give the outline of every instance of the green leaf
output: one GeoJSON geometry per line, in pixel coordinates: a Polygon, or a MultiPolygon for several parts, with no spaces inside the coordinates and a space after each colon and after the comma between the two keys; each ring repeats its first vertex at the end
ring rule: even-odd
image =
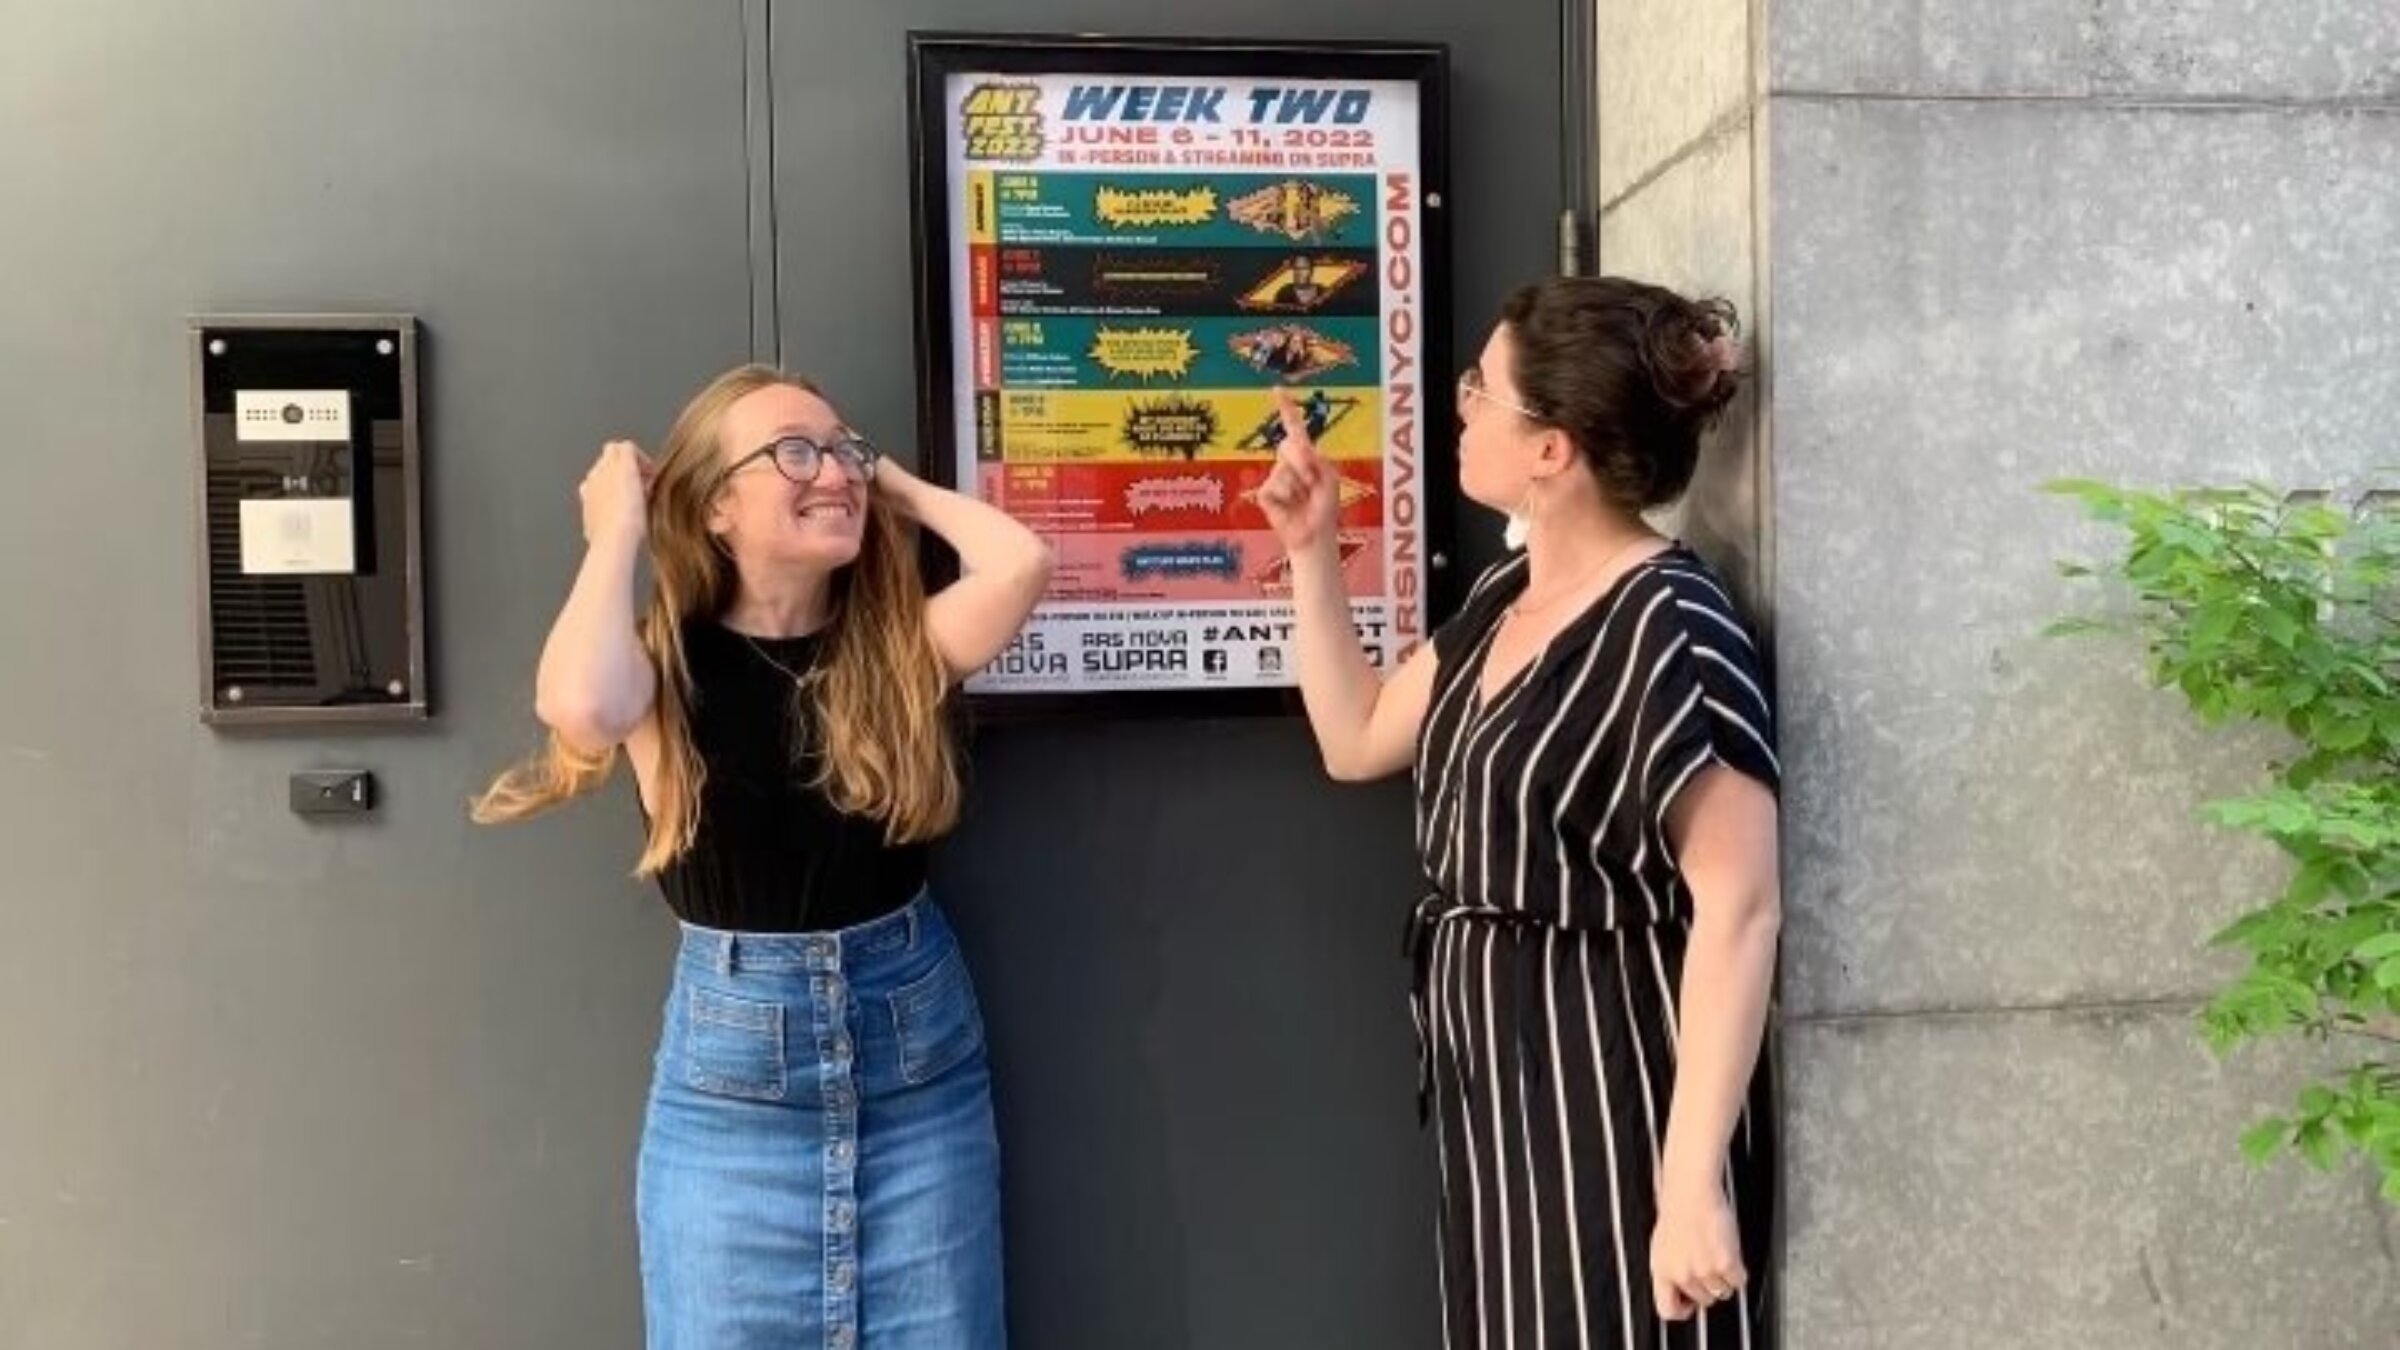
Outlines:
{"type": "Polygon", "coordinates": [[[2097,620],[2070,617],[2057,620],[2045,626],[2040,633],[2045,637],[2069,637],[2112,632],[2112,626],[2097,620]]]}
{"type": "Polygon", "coordinates": [[[2160,539],[2169,545],[2204,559],[2215,558],[2224,552],[2224,544],[2221,538],[2205,526],[2179,520],[2163,522],[2159,530],[2160,539]]]}
{"type": "Polygon", "coordinates": [[[2309,754],[2287,768],[2284,775],[2286,782],[2296,789],[2307,789],[2315,784],[2339,762],[2322,754],[2309,754]]]}
{"type": "Polygon", "coordinates": [[[2265,945],[2279,941],[2291,922],[2289,916],[2279,908],[2267,908],[2244,915],[2211,937],[2210,944],[2223,947],[2265,945]]]}
{"type": "Polygon", "coordinates": [[[2338,1163],[2342,1152],[2341,1141],[2320,1121],[2301,1124],[2296,1132],[2293,1145],[2310,1164],[2321,1171],[2331,1172],[2338,1163]]]}
{"type": "Polygon", "coordinates": [[[2242,615],[2239,601],[2218,601],[2207,604],[2195,614],[2192,626],[2192,642],[2195,647],[2215,647],[2223,644],[2238,629],[2242,615]]]}
{"type": "Polygon", "coordinates": [[[2328,749],[2341,752],[2353,751],[2368,743],[2374,736],[2374,727],[2371,721],[2361,718],[2334,715],[2318,718],[2317,740],[2328,749]]]}
{"type": "Polygon", "coordinates": [[[2303,866],[2296,874],[2286,894],[2288,900],[2297,906],[2312,907],[2321,901],[2332,888],[2332,878],[2328,869],[2319,864],[2310,863],[2303,866]]]}
{"type": "Polygon", "coordinates": [[[2278,1118],[2270,1118],[2261,1122],[2243,1134],[2240,1149],[2252,1164],[2262,1164],[2283,1146],[2292,1129],[2288,1121],[2278,1118]]]}
{"type": "Polygon", "coordinates": [[[2086,478],[2063,477],[2044,481],[2040,486],[2040,491],[2051,495],[2070,496],[2087,499],[2114,499],[2120,490],[2098,480],[2086,478]]]}

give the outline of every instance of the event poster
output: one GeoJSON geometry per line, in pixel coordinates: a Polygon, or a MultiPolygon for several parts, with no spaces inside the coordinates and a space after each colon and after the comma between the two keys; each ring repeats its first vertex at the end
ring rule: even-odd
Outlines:
{"type": "Polygon", "coordinates": [[[937,239],[948,273],[947,346],[955,485],[976,491],[1049,539],[1058,561],[1050,593],[1014,647],[968,684],[978,694],[1285,687],[1293,683],[1291,567],[1256,498],[1283,436],[1273,389],[1288,385],[1321,452],[1339,474],[1338,552],[1358,628],[1375,663],[1390,667],[1426,638],[1430,559],[1424,443],[1449,431],[1431,422],[1427,391],[1447,376],[1426,370],[1426,188],[1417,80],[1238,78],[952,70],[940,72],[947,227],[937,239]]]}

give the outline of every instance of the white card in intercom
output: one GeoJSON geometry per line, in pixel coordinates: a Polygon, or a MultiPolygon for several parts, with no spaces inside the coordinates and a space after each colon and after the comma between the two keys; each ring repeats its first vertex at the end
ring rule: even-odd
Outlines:
{"type": "Polygon", "coordinates": [[[326,498],[247,499],[240,502],[239,519],[242,573],[250,575],[318,575],[355,573],[357,557],[353,503],[348,497],[326,498]]]}

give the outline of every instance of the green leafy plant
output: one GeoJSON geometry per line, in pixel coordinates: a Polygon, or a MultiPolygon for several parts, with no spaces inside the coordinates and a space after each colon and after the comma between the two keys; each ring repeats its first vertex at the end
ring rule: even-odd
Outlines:
{"type": "Polygon", "coordinates": [[[2400,522],[2383,512],[2348,512],[2259,486],[2160,494],[2081,480],[2048,485],[2124,535],[2122,553],[2106,561],[2062,564],[2062,572],[2098,587],[2117,601],[2104,616],[2063,619],[2051,633],[2127,632],[2143,642],[2155,684],[2177,689],[2208,726],[2263,722],[2291,737],[2289,756],[2268,763],[2259,792],[2203,807],[2206,820],[2269,840],[2295,863],[2285,891],[2216,934],[2212,944],[2246,953],[2249,967],[2202,1010],[2201,1029],[2219,1055],[2253,1040],[2290,1035],[2352,1045],[2365,1059],[2300,1091],[2293,1111],[2261,1121],[2242,1139],[2245,1153],[2258,1162],[2288,1150],[2327,1170],[2355,1154],[2381,1170],[2385,1198],[2400,1204],[2400,522]]]}

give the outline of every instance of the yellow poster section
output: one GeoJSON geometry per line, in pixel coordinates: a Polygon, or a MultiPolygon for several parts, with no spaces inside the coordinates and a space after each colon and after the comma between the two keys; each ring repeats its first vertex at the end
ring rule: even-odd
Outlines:
{"type": "Polygon", "coordinates": [[[992,171],[975,169],[967,174],[967,208],[968,242],[970,246],[993,245],[997,240],[996,199],[992,171]]]}
{"type": "MultiPolygon", "coordinates": [[[[1271,390],[1177,390],[1155,391],[1007,391],[1000,394],[1002,455],[1007,463],[1156,464],[1162,461],[1270,461],[1276,454],[1265,433],[1277,410],[1271,390]]],[[[1320,453],[1335,460],[1374,461],[1381,455],[1379,387],[1316,387],[1294,392],[1305,408],[1320,395],[1325,428],[1316,438],[1320,453]]]]}

